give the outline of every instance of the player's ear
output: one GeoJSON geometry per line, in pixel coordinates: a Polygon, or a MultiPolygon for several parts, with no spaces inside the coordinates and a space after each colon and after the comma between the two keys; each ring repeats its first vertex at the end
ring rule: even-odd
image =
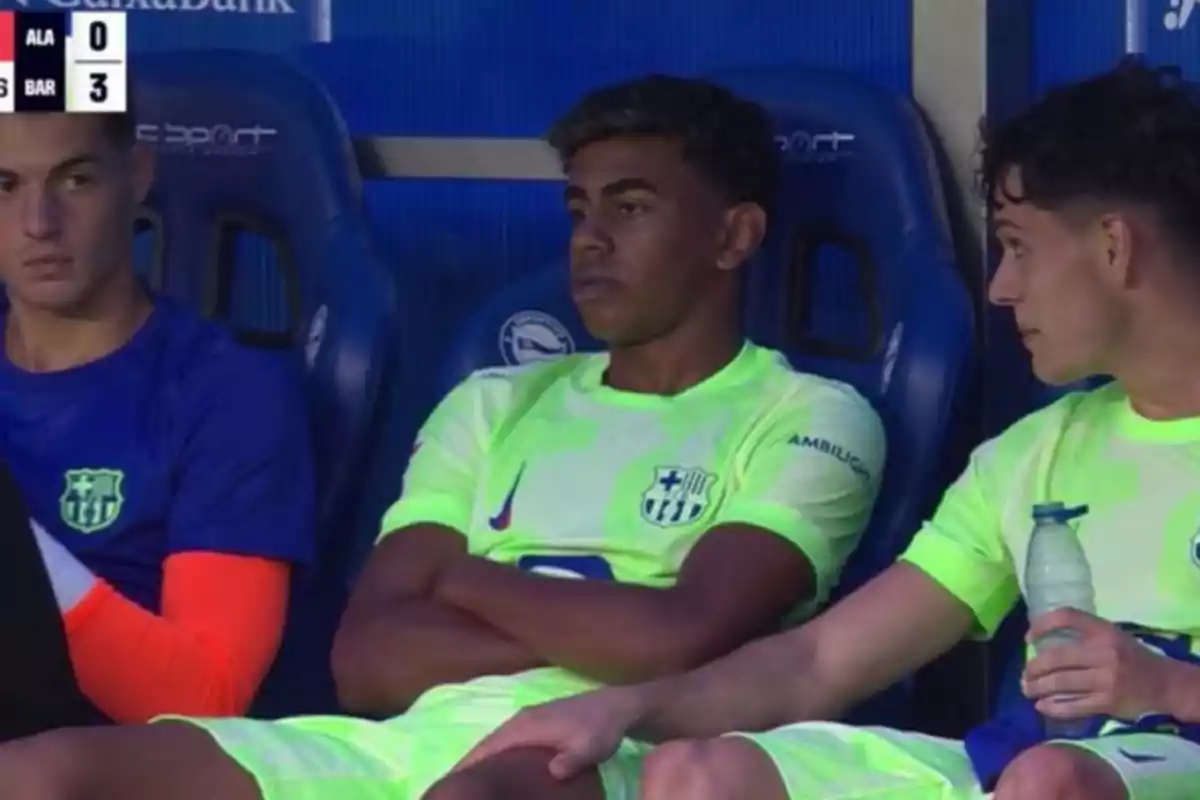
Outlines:
{"type": "Polygon", "coordinates": [[[153,183],[155,171],[155,157],[154,150],[147,144],[139,141],[133,144],[131,154],[133,177],[134,198],[137,205],[144,203],[153,183]]]}
{"type": "Polygon", "coordinates": [[[735,205],[724,212],[717,267],[724,271],[737,269],[753,256],[760,246],[765,235],[767,219],[765,210],[756,203],[746,202],[735,205]]]}

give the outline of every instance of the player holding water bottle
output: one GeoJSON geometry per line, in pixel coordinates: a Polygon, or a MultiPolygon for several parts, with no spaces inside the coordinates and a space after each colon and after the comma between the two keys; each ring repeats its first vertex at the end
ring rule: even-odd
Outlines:
{"type": "MultiPolygon", "coordinates": [[[[1090,566],[1084,549],[1069,523],[1087,513],[1087,506],[1068,509],[1060,502],[1038,504],[1033,510],[1034,528],[1030,536],[1025,565],[1024,594],[1030,618],[1035,621],[1047,613],[1061,609],[1070,609],[1095,614],[1095,597],[1090,566]]],[[[1061,719],[1049,714],[1044,721],[1045,733],[1050,738],[1083,738],[1088,735],[1090,722],[1089,718],[1061,719]]],[[[1047,632],[1033,643],[1039,654],[1058,646],[1077,643],[1078,635],[1073,629],[1064,628],[1047,632]]],[[[1061,701],[1075,696],[1061,695],[1052,699],[1061,701]]]]}
{"type": "Polygon", "coordinates": [[[1064,397],[982,445],[898,564],[802,628],[748,645],[726,658],[677,678],[601,691],[526,710],[483,743],[426,800],[481,800],[510,796],[489,775],[490,765],[522,753],[550,751],[559,789],[540,798],[585,798],[575,778],[608,759],[625,737],[663,743],[645,758],[641,800],[875,800],[978,798],[994,788],[996,800],[1188,800],[1200,793],[1200,366],[1200,98],[1177,74],[1129,63],[1108,74],[1058,90],[998,129],[985,145],[983,176],[1004,256],[988,290],[992,303],[1011,309],[1040,379],[1060,386],[1096,374],[1116,378],[1103,388],[1064,397]],[[960,742],[891,730],[824,722],[935,658],[968,635],[993,633],[1023,592],[1039,607],[1064,606],[1034,619],[1029,641],[1055,643],[1066,630],[1073,639],[1042,650],[1027,664],[1021,684],[1027,701],[960,742]],[[1080,738],[1046,737],[1039,715],[1085,727],[1080,738]],[[1084,505],[1088,513],[1071,520],[1067,508],[1084,505]]]}

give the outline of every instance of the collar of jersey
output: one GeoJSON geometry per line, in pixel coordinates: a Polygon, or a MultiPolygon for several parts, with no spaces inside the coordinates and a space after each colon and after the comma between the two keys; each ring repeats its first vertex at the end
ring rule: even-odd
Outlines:
{"type": "Polygon", "coordinates": [[[152,294],[153,306],[149,315],[128,341],[115,350],[97,359],[63,370],[44,372],[29,371],[19,367],[6,357],[3,350],[3,318],[0,316],[0,379],[17,382],[21,385],[31,387],[37,386],[48,389],[72,385],[102,374],[114,364],[136,356],[161,322],[164,299],[152,294]]]}
{"type": "Polygon", "coordinates": [[[1200,417],[1193,417],[1169,420],[1155,420],[1142,416],[1132,406],[1127,396],[1122,393],[1117,410],[1117,420],[1120,431],[1130,439],[1168,443],[1183,443],[1200,441],[1200,417]]]}
{"type": "Polygon", "coordinates": [[[616,389],[603,383],[603,375],[609,364],[608,353],[596,354],[590,358],[579,375],[578,386],[581,391],[597,400],[627,406],[650,408],[661,407],[686,402],[694,397],[739,386],[759,370],[764,349],[746,340],[736,357],[714,374],[701,382],[675,395],[661,395],[616,389]]]}

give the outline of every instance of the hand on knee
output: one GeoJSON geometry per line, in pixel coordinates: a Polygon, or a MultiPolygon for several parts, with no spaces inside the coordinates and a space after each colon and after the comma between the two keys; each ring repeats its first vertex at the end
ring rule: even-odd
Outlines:
{"type": "Polygon", "coordinates": [[[1012,762],[1002,775],[995,793],[995,800],[1127,800],[1128,796],[1122,780],[1114,769],[1101,759],[1081,749],[1064,745],[1043,745],[1027,751],[1012,762]]]}
{"type": "Polygon", "coordinates": [[[681,740],[660,745],[647,756],[643,769],[641,800],[741,800],[750,796],[760,800],[786,800],[778,774],[768,757],[752,742],[739,738],[723,738],[710,740],[681,740]]]}

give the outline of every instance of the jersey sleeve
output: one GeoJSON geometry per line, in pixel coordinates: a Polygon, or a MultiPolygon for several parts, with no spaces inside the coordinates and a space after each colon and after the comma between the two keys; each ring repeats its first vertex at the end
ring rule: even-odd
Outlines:
{"type": "Polygon", "coordinates": [[[273,357],[232,345],[199,369],[184,388],[186,430],[169,521],[169,552],[202,551],[256,556],[303,563],[313,559],[315,547],[315,478],[305,399],[299,374],[273,357]]]}
{"type": "Polygon", "coordinates": [[[774,532],[797,546],[809,560],[818,579],[817,598],[826,598],[846,559],[856,545],[869,518],[878,492],[886,451],[882,422],[867,401],[850,390],[822,387],[814,392],[798,391],[775,412],[745,444],[734,469],[734,485],[714,524],[744,523],[774,532]]]}
{"type": "Polygon", "coordinates": [[[489,385],[496,381],[478,373],[458,385],[437,405],[420,430],[404,475],[401,496],[386,510],[381,523],[380,539],[406,526],[420,523],[438,524],[468,534],[478,476],[491,441],[486,411],[489,385]]]}
{"type": "Polygon", "coordinates": [[[965,471],[947,491],[933,516],[916,535],[901,559],[919,568],[971,609],[976,621],[976,636],[991,636],[1017,601],[1020,591],[1015,569],[1001,533],[1001,513],[994,500],[996,487],[991,485],[995,469],[994,461],[998,439],[981,445],[973,454],[965,471]]]}

